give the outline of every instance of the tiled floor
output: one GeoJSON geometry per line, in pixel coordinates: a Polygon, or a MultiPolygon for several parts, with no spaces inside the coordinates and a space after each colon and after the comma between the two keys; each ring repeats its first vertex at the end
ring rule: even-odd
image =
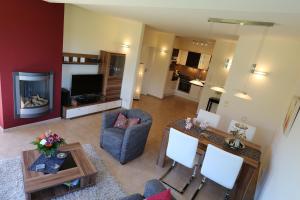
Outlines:
{"type": "MultiPolygon", "coordinates": [[[[110,171],[129,194],[139,192],[143,192],[144,184],[147,180],[160,177],[167,168],[162,169],[156,165],[156,161],[159,150],[162,137],[163,129],[170,121],[189,116],[192,117],[196,115],[197,103],[177,97],[169,97],[162,100],[147,96],[142,96],[140,101],[134,101],[134,107],[142,109],[150,113],[153,117],[153,123],[146,146],[144,154],[140,157],[124,165],[122,165],[111,157],[111,156],[99,147],[99,132],[101,125],[101,113],[70,120],[57,120],[46,123],[42,123],[38,125],[33,125],[11,129],[0,135],[0,159],[18,156],[22,150],[34,148],[30,143],[35,137],[49,129],[62,135],[68,143],[77,142],[92,144],[97,150],[110,171]]],[[[219,195],[220,189],[214,185],[208,184],[211,187],[206,187],[205,191],[201,192],[197,199],[222,199],[222,195],[219,195]]],[[[190,193],[188,190],[184,196],[176,194],[177,199],[187,199],[190,193]]],[[[196,180],[192,188],[196,188],[200,180],[196,180]]],[[[184,173],[178,172],[178,176],[184,173]]]]}

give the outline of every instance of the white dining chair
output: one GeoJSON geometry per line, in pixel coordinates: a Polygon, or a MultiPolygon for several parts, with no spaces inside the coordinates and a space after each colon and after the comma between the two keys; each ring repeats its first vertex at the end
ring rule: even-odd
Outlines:
{"type": "Polygon", "coordinates": [[[229,192],[233,187],[235,183],[241,169],[243,162],[243,158],[223,150],[210,144],[208,145],[202,165],[201,169],[201,173],[203,176],[201,183],[197,190],[192,199],[194,199],[205,183],[207,178],[220,185],[227,189],[225,199],[229,199],[229,192]]]}
{"type": "Polygon", "coordinates": [[[217,128],[220,121],[220,115],[206,111],[202,109],[200,109],[197,116],[197,121],[200,122],[208,123],[208,126],[210,126],[214,128],[217,128]]]}
{"type": "Polygon", "coordinates": [[[252,141],[255,135],[256,129],[256,127],[248,125],[248,124],[243,123],[233,120],[231,120],[231,121],[228,128],[228,133],[232,133],[230,132],[235,130],[235,124],[237,123],[242,124],[248,127],[249,128],[245,131],[246,139],[246,140],[251,141],[252,141]]]}
{"type": "Polygon", "coordinates": [[[181,193],[183,193],[188,186],[196,175],[198,163],[197,151],[198,143],[198,139],[181,132],[173,128],[170,129],[168,144],[166,153],[167,157],[168,157],[173,160],[173,164],[171,166],[167,171],[160,179],[161,181],[175,190],[181,193]],[[182,165],[188,168],[193,169],[193,173],[189,179],[189,180],[184,186],[181,190],[179,190],[165,182],[163,180],[175,166],[177,163],[182,165]]]}

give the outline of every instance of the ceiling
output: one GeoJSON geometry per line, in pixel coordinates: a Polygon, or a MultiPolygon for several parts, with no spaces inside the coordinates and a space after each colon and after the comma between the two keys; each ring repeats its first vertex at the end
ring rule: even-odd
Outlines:
{"type": "Polygon", "coordinates": [[[261,34],[265,31],[265,27],[251,26],[246,26],[210,23],[206,21],[211,17],[216,18],[237,19],[272,22],[276,25],[268,30],[268,34],[277,37],[293,37],[300,38],[300,0],[229,0],[225,1],[215,0],[125,0],[47,0],[48,2],[71,3],[83,8],[101,13],[140,21],[150,26],[163,31],[172,32],[179,36],[198,38],[211,38],[216,39],[220,38],[227,39],[237,39],[239,35],[256,34],[261,34]]]}

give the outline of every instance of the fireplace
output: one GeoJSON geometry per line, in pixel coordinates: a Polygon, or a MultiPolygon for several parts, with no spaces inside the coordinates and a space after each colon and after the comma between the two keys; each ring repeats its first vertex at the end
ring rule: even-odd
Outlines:
{"type": "Polygon", "coordinates": [[[13,73],[14,87],[14,102],[15,118],[33,118],[41,116],[46,114],[50,112],[53,108],[53,72],[45,73],[36,73],[18,72],[13,73]]]}

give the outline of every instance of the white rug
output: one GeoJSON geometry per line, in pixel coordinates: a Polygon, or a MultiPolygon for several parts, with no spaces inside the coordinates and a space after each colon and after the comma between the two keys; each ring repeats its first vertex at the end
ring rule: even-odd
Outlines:
{"type": "MultiPolygon", "coordinates": [[[[102,161],[93,148],[90,144],[84,144],[83,147],[87,155],[98,171],[96,182],[96,186],[86,188],[78,191],[67,194],[67,195],[56,198],[56,200],[107,200],[115,200],[126,196],[125,192],[122,189],[115,179],[110,174],[102,161]]],[[[14,159],[0,160],[0,200],[24,200],[25,198],[23,180],[22,166],[20,156],[14,159]]]]}

